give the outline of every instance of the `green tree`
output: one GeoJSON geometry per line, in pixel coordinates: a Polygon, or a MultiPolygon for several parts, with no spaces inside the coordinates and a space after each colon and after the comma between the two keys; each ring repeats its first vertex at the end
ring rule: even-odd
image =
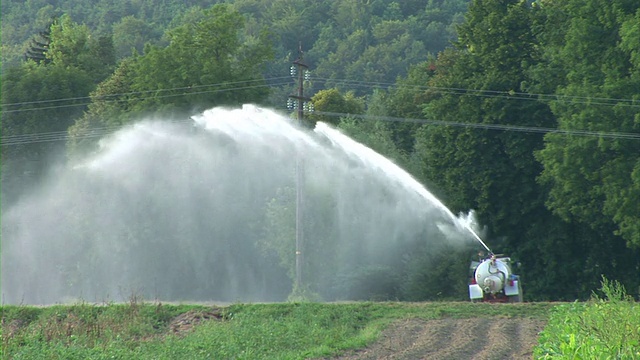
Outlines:
{"type": "MultiPolygon", "coordinates": [[[[396,86],[389,90],[389,94],[384,100],[386,111],[386,115],[397,118],[408,119],[420,119],[424,118],[423,109],[423,105],[430,97],[425,84],[428,84],[436,69],[435,65],[436,59],[432,57],[428,60],[412,66],[411,67],[406,77],[397,78],[396,86]]],[[[394,142],[399,149],[408,154],[413,152],[415,144],[415,133],[420,126],[419,122],[406,121],[396,123],[392,128],[394,142]]]]}
{"type": "Polygon", "coordinates": [[[373,82],[379,81],[379,79],[396,79],[397,77],[406,73],[408,69],[408,64],[417,63],[426,57],[427,53],[423,42],[415,38],[409,30],[410,26],[407,21],[403,23],[398,21],[384,21],[374,27],[372,32],[374,43],[363,51],[359,58],[351,64],[346,67],[347,75],[349,79],[362,81],[373,82]]]}
{"type": "Polygon", "coordinates": [[[112,75],[107,79],[99,84],[95,90],[90,93],[91,102],[88,106],[87,111],[68,128],[70,139],[67,144],[68,156],[73,157],[95,151],[97,137],[94,134],[100,135],[118,129],[129,121],[130,101],[138,95],[131,93],[131,87],[135,74],[132,69],[133,59],[129,58],[122,61],[112,75]]]}
{"type": "MultiPolygon", "coordinates": [[[[585,2],[568,1],[561,4],[545,4],[549,20],[541,26],[554,36],[544,37],[545,60],[533,70],[534,90],[546,91],[553,86],[559,99],[551,102],[551,107],[558,120],[558,126],[570,134],[583,131],[625,133],[638,133],[640,129],[640,111],[635,104],[640,98],[637,90],[640,86],[640,66],[637,43],[640,38],[640,5],[627,1],[593,1],[585,2]],[[570,14],[559,31],[550,22],[557,18],[556,12],[570,14]],[[554,69],[553,79],[548,79],[544,68],[554,69]]],[[[640,182],[638,177],[640,166],[640,142],[618,136],[606,137],[586,137],[578,134],[568,135],[549,134],[545,138],[545,147],[537,156],[545,167],[540,180],[551,188],[548,206],[565,219],[575,219],[598,231],[608,230],[613,223],[617,228],[614,232],[623,237],[630,247],[640,247],[640,182]]]]}
{"type": "MultiPolygon", "coordinates": [[[[336,299],[336,292],[331,290],[337,286],[336,282],[338,265],[344,260],[337,257],[342,251],[337,243],[339,236],[336,229],[338,220],[334,211],[336,200],[329,186],[323,185],[306,178],[302,185],[304,196],[304,208],[302,221],[303,237],[300,249],[302,253],[302,289],[293,288],[293,296],[299,295],[317,297],[328,300],[336,299]]],[[[296,275],[296,208],[296,189],[291,187],[278,189],[265,205],[263,237],[257,242],[267,256],[273,256],[279,259],[281,266],[286,269],[288,275],[295,285],[296,275]]]]}
{"type": "Polygon", "coordinates": [[[49,167],[48,164],[64,147],[65,132],[75,119],[82,115],[86,97],[93,87],[93,81],[87,73],[76,69],[56,64],[42,65],[29,61],[21,66],[8,69],[2,75],[2,114],[1,131],[3,139],[2,158],[2,198],[3,206],[15,200],[31,186],[41,180],[49,167]]]}
{"type": "Polygon", "coordinates": [[[488,242],[492,248],[509,254],[523,263],[523,278],[530,294],[538,298],[572,298],[588,296],[587,290],[573,284],[597,282],[597,274],[583,271],[585,264],[590,264],[590,269],[607,268],[607,261],[589,242],[599,238],[594,233],[579,239],[574,236],[576,225],[565,223],[545,209],[546,189],[535,181],[543,169],[534,156],[534,152],[543,148],[543,135],[531,132],[483,130],[484,125],[499,126],[553,127],[555,119],[547,105],[526,96],[522,85],[527,79],[526,68],[540,60],[540,51],[532,26],[540,15],[539,9],[525,2],[506,0],[476,0],[471,3],[465,22],[459,27],[459,37],[456,50],[445,51],[439,56],[429,85],[433,88],[424,93],[428,96],[423,115],[430,121],[444,121],[456,126],[426,124],[419,130],[416,140],[416,153],[422,163],[421,177],[435,184],[446,196],[444,200],[455,212],[476,209],[481,223],[486,224],[490,230],[488,242]],[[557,254],[557,248],[571,249],[567,256],[557,254]],[[540,229],[553,229],[551,234],[540,229]]]}
{"type": "MultiPolygon", "coordinates": [[[[431,97],[424,109],[425,117],[430,120],[448,121],[454,123],[523,125],[528,126],[549,126],[552,120],[547,107],[542,104],[510,98],[506,96],[477,96],[477,91],[486,89],[504,94],[520,91],[520,83],[525,79],[521,65],[535,61],[536,50],[533,36],[529,30],[531,10],[526,4],[515,1],[473,1],[465,23],[460,28],[459,50],[446,52],[440,55],[434,76],[429,85],[435,88],[429,92],[431,97]],[[471,89],[460,93],[439,90],[439,89],[471,89]]],[[[456,196],[451,201],[453,208],[460,209],[470,206],[476,208],[481,216],[490,215],[492,230],[501,233],[517,231],[517,221],[512,215],[541,205],[535,178],[540,169],[532,155],[532,150],[542,146],[541,135],[481,130],[475,127],[457,127],[434,125],[425,125],[420,132],[418,148],[425,161],[425,176],[438,174],[442,179],[438,182],[456,196]]]]}
{"type": "Polygon", "coordinates": [[[90,29],[85,25],[79,25],[73,22],[69,16],[64,15],[51,26],[51,42],[47,57],[51,59],[53,63],[62,66],[72,67],[84,72],[92,76],[96,84],[103,80],[110,75],[115,66],[115,54],[112,41],[110,36],[92,36],[90,29]]]}
{"type": "Polygon", "coordinates": [[[110,39],[103,37],[94,38],[86,26],[81,26],[72,22],[68,16],[64,16],[50,26],[50,42],[46,57],[51,61],[44,61],[37,65],[32,59],[2,72],[2,135],[8,139],[3,145],[3,196],[3,203],[14,200],[31,185],[41,180],[49,167],[49,163],[64,150],[65,133],[71,124],[81,116],[86,107],[86,100],[89,94],[102,79],[111,71],[114,61],[110,39]]]}
{"type": "Polygon", "coordinates": [[[365,113],[365,118],[358,119],[347,116],[341,117],[337,127],[344,131],[353,139],[364,144],[384,156],[392,160],[406,170],[410,170],[411,165],[409,161],[408,153],[398,147],[394,137],[394,130],[400,125],[379,119],[387,116],[385,105],[386,101],[386,94],[381,90],[376,90],[369,98],[367,102],[369,105],[365,113]]]}
{"type": "Polygon", "coordinates": [[[150,46],[144,56],[138,58],[135,64],[135,77],[132,86],[132,91],[155,91],[156,95],[146,97],[132,107],[136,110],[147,110],[153,107],[158,107],[162,110],[191,110],[195,107],[200,109],[217,105],[230,105],[248,102],[260,102],[268,93],[267,87],[261,87],[260,68],[272,54],[266,38],[266,33],[261,34],[261,38],[252,39],[243,37],[244,20],[240,14],[227,5],[217,5],[205,11],[203,20],[194,24],[185,24],[169,32],[170,44],[165,48],[150,46]]]}
{"type": "Polygon", "coordinates": [[[342,30],[344,35],[351,34],[358,30],[367,28],[371,19],[371,7],[368,1],[362,0],[335,0],[330,8],[332,20],[336,23],[338,29],[342,30]]]}
{"type": "Polygon", "coordinates": [[[147,44],[143,54],[121,62],[111,77],[101,84],[92,95],[92,103],[84,117],[76,123],[71,132],[76,147],[92,146],[90,142],[79,146],[78,137],[94,128],[119,126],[148,113],[183,116],[187,113],[198,111],[217,105],[236,105],[249,102],[260,103],[269,93],[260,74],[260,68],[271,55],[266,33],[261,33],[259,37],[243,36],[243,17],[229,5],[217,5],[203,12],[201,20],[194,23],[188,23],[173,29],[166,33],[171,42],[165,47],[147,44]]]}
{"type": "Polygon", "coordinates": [[[363,99],[356,97],[353,92],[348,92],[344,95],[336,88],[322,90],[315,94],[311,100],[314,106],[315,112],[307,116],[308,126],[313,127],[319,121],[335,125],[339,123],[341,117],[347,116],[349,114],[360,114],[364,113],[364,103],[363,99]]]}
{"type": "Polygon", "coordinates": [[[281,188],[276,191],[273,197],[266,202],[265,206],[264,237],[257,242],[263,251],[272,253],[279,259],[281,267],[285,268],[290,279],[294,280],[296,276],[295,271],[295,251],[296,223],[295,225],[296,212],[295,189],[291,188],[281,188]]]}
{"type": "Polygon", "coordinates": [[[347,36],[344,40],[337,42],[337,48],[327,55],[325,59],[317,65],[315,72],[316,76],[332,79],[341,80],[348,78],[346,66],[358,60],[360,54],[365,51],[370,41],[370,36],[366,30],[362,29],[358,29],[347,36]]]}
{"type": "Polygon", "coordinates": [[[131,56],[134,51],[138,54],[142,54],[145,44],[153,39],[159,37],[154,33],[154,29],[149,24],[142,20],[131,16],[126,16],[117,23],[113,25],[113,39],[116,57],[118,59],[122,59],[126,57],[131,56]]]}

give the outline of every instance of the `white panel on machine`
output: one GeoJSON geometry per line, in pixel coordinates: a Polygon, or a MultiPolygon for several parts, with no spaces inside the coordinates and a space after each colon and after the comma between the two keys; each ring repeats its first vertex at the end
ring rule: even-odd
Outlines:
{"type": "Polygon", "coordinates": [[[483,298],[483,292],[481,288],[478,284],[470,284],[469,287],[469,293],[470,299],[474,300],[483,298]]]}

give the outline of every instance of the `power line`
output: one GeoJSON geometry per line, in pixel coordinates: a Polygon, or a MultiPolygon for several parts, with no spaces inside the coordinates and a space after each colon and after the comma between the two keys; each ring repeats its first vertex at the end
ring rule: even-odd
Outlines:
{"type": "MultiPolygon", "coordinates": [[[[376,121],[401,122],[407,122],[440,126],[447,126],[498,131],[506,131],[536,134],[542,134],[551,133],[564,135],[605,138],[609,139],[632,140],[640,140],[640,133],[616,132],[605,132],[575,129],[560,129],[543,127],[523,126],[500,124],[469,123],[428,119],[404,118],[385,116],[377,116],[331,112],[326,112],[314,111],[313,115],[320,115],[332,117],[345,117],[363,120],[376,121]]],[[[72,136],[65,131],[3,136],[0,139],[0,146],[12,146],[46,142],[65,141],[73,138],[77,140],[91,138],[98,138],[114,132],[122,128],[119,126],[113,126],[109,127],[93,128],[80,134],[72,136]]],[[[171,121],[174,123],[188,123],[190,119],[171,121]]]]}
{"type": "MultiPolygon", "coordinates": [[[[185,96],[190,95],[195,95],[209,93],[215,93],[248,89],[265,87],[289,84],[289,82],[282,82],[269,85],[264,84],[251,86],[247,86],[232,88],[218,89],[195,92],[185,92],[177,94],[171,94],[138,98],[135,100],[143,101],[149,99],[156,99],[185,96]]],[[[61,105],[49,106],[34,108],[21,109],[2,111],[3,114],[30,111],[35,111],[56,109],[69,107],[86,106],[90,105],[93,102],[88,102],[86,103],[81,103],[61,105]]],[[[102,100],[100,101],[111,102],[126,101],[128,100],[115,99],[110,100],[102,100]]],[[[113,97],[117,95],[109,95],[113,97]]]]}
{"type": "Polygon", "coordinates": [[[439,120],[410,118],[401,118],[386,116],[376,116],[356,114],[348,114],[340,113],[315,111],[314,114],[336,117],[350,117],[356,119],[376,120],[380,121],[403,122],[410,122],[422,124],[472,128],[490,130],[507,131],[531,133],[554,133],[568,135],[597,137],[615,139],[623,139],[640,140],[640,133],[616,132],[604,132],[585,130],[573,129],[562,129],[542,127],[509,125],[503,124],[470,123],[439,120]]]}
{"type": "Polygon", "coordinates": [[[275,78],[222,83],[194,86],[133,92],[111,94],[93,98],[89,96],[83,97],[56,99],[27,102],[2,104],[3,109],[1,114],[15,113],[29,111],[34,111],[47,110],[71,107],[86,106],[90,105],[93,101],[79,103],[56,105],[44,106],[29,108],[23,108],[4,110],[6,106],[21,106],[37,104],[59,103],[62,102],[84,100],[95,100],[107,102],[129,101],[117,98],[128,96],[154,93],[156,95],[143,97],[136,97],[135,100],[142,101],[149,99],[154,99],[213,93],[250,89],[255,88],[277,86],[291,84],[290,77],[279,77],[275,78]],[[240,86],[229,88],[219,88],[201,91],[184,91],[180,93],[174,94],[157,95],[158,92],[164,92],[196,89],[210,87],[218,87],[252,82],[259,82],[261,84],[240,86]],[[281,80],[279,81],[266,84],[261,82],[273,81],[275,80],[281,80]],[[286,78],[288,81],[281,81],[286,78]]]}
{"type": "MultiPolygon", "coordinates": [[[[280,77],[276,77],[264,79],[258,79],[238,81],[230,82],[216,83],[170,88],[149,90],[133,92],[109,94],[104,96],[98,97],[98,100],[102,100],[105,98],[153,93],[164,91],[186,90],[217,86],[221,86],[242,84],[258,82],[266,82],[276,80],[289,79],[288,75],[280,77]]],[[[91,100],[92,96],[85,96],[83,97],[79,97],[56,99],[32,101],[27,102],[9,103],[2,104],[2,106],[21,106],[25,105],[46,103],[53,102],[84,100],[91,100]]]]}
{"type": "Polygon", "coordinates": [[[546,101],[569,102],[579,104],[603,105],[614,106],[623,106],[640,107],[640,99],[619,98],[597,97],[570,95],[535,93],[530,93],[510,91],[487,90],[452,87],[439,87],[423,85],[399,85],[394,83],[380,82],[371,82],[355,80],[320,78],[315,77],[311,80],[317,81],[333,83],[337,85],[342,84],[350,86],[371,89],[369,88],[381,87],[389,89],[404,89],[420,91],[431,91],[437,93],[456,95],[467,95],[483,97],[503,98],[517,100],[542,101],[546,101]]]}
{"type": "MultiPolygon", "coordinates": [[[[368,89],[382,87],[389,89],[405,89],[419,91],[430,91],[441,94],[460,95],[468,95],[482,97],[532,101],[551,101],[567,103],[612,106],[624,106],[640,108],[640,100],[624,98],[591,97],[581,96],[534,93],[527,93],[510,91],[484,90],[450,87],[437,87],[422,85],[401,85],[384,82],[372,82],[355,80],[322,78],[312,77],[310,81],[332,82],[336,84],[341,84],[368,89]]],[[[138,100],[144,100],[229,91],[240,90],[251,88],[287,85],[291,84],[290,78],[286,76],[271,78],[212,84],[151,90],[111,94],[95,98],[97,100],[107,102],[126,101],[117,98],[122,97],[149,94],[156,94],[152,96],[135,98],[138,100]],[[243,84],[257,82],[268,82],[278,80],[273,83],[192,92],[193,89],[243,84]],[[161,92],[180,91],[184,91],[177,94],[156,95],[161,92]]],[[[80,103],[4,110],[5,107],[9,107],[83,100],[92,100],[91,96],[80,97],[13,103],[2,104],[4,114],[28,111],[48,110],[60,108],[91,105],[91,101],[80,103]]]]}
{"type": "MultiPolygon", "coordinates": [[[[391,83],[358,81],[345,79],[311,78],[315,81],[334,82],[347,84],[353,86],[364,86],[368,88],[381,87],[422,91],[432,91],[451,94],[539,101],[545,99],[556,101],[568,101],[574,103],[584,103],[604,105],[621,105],[640,107],[634,103],[640,101],[632,99],[570,96],[543,94],[534,94],[488,90],[423,86],[415,85],[399,85],[391,83]],[[615,104],[610,101],[620,102],[615,104]]],[[[261,79],[162,89],[112,94],[97,99],[106,102],[126,101],[117,98],[127,96],[149,94],[153,92],[154,96],[140,97],[136,99],[142,101],[146,100],[240,90],[271,86],[290,85],[292,80],[287,76],[261,79]],[[229,88],[217,88],[195,92],[191,90],[242,84],[246,85],[229,88]],[[159,92],[182,91],[181,93],[158,95],[159,92]],[[249,85],[256,82],[261,84],[249,85]]],[[[606,138],[629,139],[638,139],[640,134],[632,133],[608,132],[598,132],[582,130],[566,130],[550,128],[495,124],[482,124],[421,119],[358,115],[341,113],[316,112],[320,115],[339,117],[347,116],[352,118],[400,122],[409,122],[436,125],[477,128],[481,129],[537,133],[555,133],[584,136],[596,136],[606,138]]],[[[1,146],[8,146],[35,143],[67,140],[72,137],[65,131],[37,133],[3,136],[1,146]]],[[[66,101],[91,100],[91,97],[74,97],[76,98],[56,99],[4,104],[3,107],[55,103],[66,101]]],[[[91,101],[86,103],[65,104],[9,110],[3,110],[2,113],[13,113],[25,111],[47,110],[68,107],[90,105],[91,101]]],[[[121,127],[101,128],[93,128],[85,133],[73,136],[76,140],[82,138],[101,137],[118,129],[121,127]]]]}
{"type": "MultiPolygon", "coordinates": [[[[38,143],[62,141],[73,139],[77,139],[100,138],[124,128],[118,124],[113,126],[100,127],[83,130],[82,129],[78,135],[71,135],[66,131],[49,132],[2,136],[0,139],[0,146],[12,146],[38,143]]],[[[190,119],[185,119],[181,120],[167,120],[166,123],[187,123],[193,121],[190,119]]]]}

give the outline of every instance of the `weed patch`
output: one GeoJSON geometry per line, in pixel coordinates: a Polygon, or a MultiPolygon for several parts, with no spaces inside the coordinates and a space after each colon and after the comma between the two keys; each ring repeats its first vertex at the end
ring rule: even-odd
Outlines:
{"type": "Polygon", "coordinates": [[[534,354],[537,358],[572,359],[640,359],[640,306],[629,297],[622,286],[617,282],[611,282],[603,278],[602,285],[602,297],[594,295],[588,303],[575,303],[559,306],[553,309],[549,322],[539,338],[539,344],[535,349],[534,354]]]}

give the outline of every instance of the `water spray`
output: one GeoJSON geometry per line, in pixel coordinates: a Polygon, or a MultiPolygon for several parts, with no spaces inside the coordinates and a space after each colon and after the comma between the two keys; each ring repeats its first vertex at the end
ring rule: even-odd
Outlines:
{"type": "MultiPolygon", "coordinates": [[[[317,245],[306,259],[308,283],[322,283],[321,279],[336,279],[372,264],[398,264],[400,250],[451,240],[439,225],[453,222],[456,235],[469,233],[491,253],[490,249],[464,220],[456,216],[431,192],[392,161],[325,124],[318,123],[314,134],[295,126],[288,117],[261,107],[245,106],[241,109],[214,108],[192,118],[199,131],[167,121],[148,121],[125,127],[106,139],[98,152],[78,159],[81,165],[62,169],[15,205],[2,210],[2,294],[6,303],[51,304],[77,298],[99,302],[107,300],[126,301],[129,289],[147,298],[188,301],[282,301],[290,292],[290,277],[285,266],[294,250],[286,242],[290,222],[294,221],[295,161],[292,153],[305,152],[306,215],[317,220],[314,231],[305,232],[308,246],[317,245]]],[[[362,296],[328,282],[313,289],[327,300],[362,296]]]]}
{"type": "Polygon", "coordinates": [[[340,146],[346,151],[358,157],[362,160],[367,162],[370,166],[378,168],[391,177],[396,179],[415,191],[422,197],[448,215],[456,225],[461,226],[468,230],[479,243],[487,250],[489,254],[494,254],[491,250],[474,230],[467,224],[463,222],[457,217],[434,195],[430,192],[420,183],[408,173],[399,167],[390,160],[371,149],[353,140],[336,129],[332,128],[323,122],[317,122],[315,131],[322,134],[329,139],[336,145],[340,146]]]}
{"type": "Polygon", "coordinates": [[[474,236],[477,241],[479,241],[488,252],[488,254],[493,255],[493,253],[492,251],[484,242],[474,230],[469,226],[465,224],[464,227],[474,236]]]}

